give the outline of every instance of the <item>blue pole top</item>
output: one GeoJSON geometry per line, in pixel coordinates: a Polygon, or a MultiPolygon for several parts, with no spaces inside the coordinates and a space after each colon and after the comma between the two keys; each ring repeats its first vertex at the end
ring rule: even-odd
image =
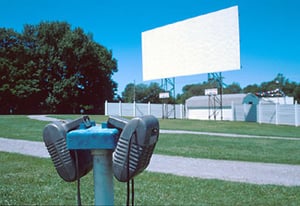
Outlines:
{"type": "Polygon", "coordinates": [[[73,130],[67,133],[66,139],[67,147],[70,150],[78,150],[85,149],[83,150],[89,149],[87,150],[96,149],[110,149],[114,150],[117,144],[117,141],[119,136],[119,132],[117,129],[107,128],[106,127],[104,123],[102,126],[93,126],[87,129],[82,128],[82,129],[73,130]]]}

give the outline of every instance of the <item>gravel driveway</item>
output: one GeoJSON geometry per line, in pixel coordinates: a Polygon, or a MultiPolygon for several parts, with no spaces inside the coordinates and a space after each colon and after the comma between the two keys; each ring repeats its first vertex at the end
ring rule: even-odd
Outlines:
{"type": "MultiPolygon", "coordinates": [[[[194,158],[189,158],[174,156],[158,155],[154,154],[148,167],[147,170],[152,172],[167,173],[182,176],[195,177],[207,179],[214,179],[259,184],[267,184],[291,186],[300,186],[300,166],[281,164],[272,164],[256,163],[236,161],[229,161],[194,158]]],[[[0,151],[16,153],[45,158],[49,158],[49,154],[43,142],[38,142],[22,140],[17,140],[4,138],[0,138],[0,151]]]]}

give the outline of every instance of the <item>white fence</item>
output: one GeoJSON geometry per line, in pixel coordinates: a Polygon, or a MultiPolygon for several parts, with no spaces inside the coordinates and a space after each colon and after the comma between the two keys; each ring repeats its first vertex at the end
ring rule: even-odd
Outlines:
{"type": "Polygon", "coordinates": [[[150,103],[124,103],[120,102],[116,103],[110,103],[106,101],[105,104],[105,115],[115,115],[133,117],[147,115],[153,115],[158,118],[172,118],[181,119],[185,118],[184,107],[184,105],[180,104],[173,105],[169,104],[155,104],[148,102],[150,103]]]}
{"type": "Polygon", "coordinates": [[[266,123],[280,125],[289,125],[300,126],[300,106],[297,104],[259,104],[257,105],[245,104],[243,105],[233,105],[232,111],[233,115],[233,121],[249,121],[261,123],[266,123]]]}
{"type": "MultiPolygon", "coordinates": [[[[240,121],[254,122],[281,125],[287,125],[300,126],[300,105],[296,104],[257,104],[259,105],[251,104],[232,104],[231,108],[227,108],[223,112],[223,120],[240,121]]],[[[208,114],[209,112],[207,108],[197,110],[193,110],[185,109],[184,105],[180,104],[173,105],[169,104],[165,104],[139,103],[124,103],[120,102],[116,103],[110,103],[106,101],[105,104],[105,115],[115,115],[133,117],[137,116],[150,115],[150,114],[155,116],[158,118],[170,118],[183,119],[192,117],[196,117],[190,119],[208,119],[208,114]],[[196,118],[201,116],[202,113],[203,118],[196,118]]]]}

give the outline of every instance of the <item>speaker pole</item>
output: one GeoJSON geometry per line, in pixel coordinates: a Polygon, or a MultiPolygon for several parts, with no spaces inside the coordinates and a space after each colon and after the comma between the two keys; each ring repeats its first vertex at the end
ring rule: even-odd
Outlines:
{"type": "Polygon", "coordinates": [[[114,205],[114,195],[113,182],[112,161],[112,150],[106,150],[102,149],[104,150],[92,150],[93,160],[93,165],[94,183],[95,201],[94,205],[114,205]]]}

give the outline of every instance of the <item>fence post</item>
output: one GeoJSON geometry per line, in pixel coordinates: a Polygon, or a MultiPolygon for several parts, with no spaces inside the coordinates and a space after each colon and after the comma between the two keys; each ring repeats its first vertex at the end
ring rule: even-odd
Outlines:
{"type": "Polygon", "coordinates": [[[234,113],[235,114],[234,108],[235,110],[234,106],[234,102],[232,100],[231,105],[231,109],[232,113],[231,111],[232,115],[231,121],[235,121],[236,120],[235,117],[234,113]]]}
{"type": "Polygon", "coordinates": [[[257,110],[258,116],[257,114],[258,118],[256,119],[258,119],[258,123],[261,124],[262,123],[261,116],[261,102],[259,102],[258,105],[258,112],[257,110]]]}
{"type": "Polygon", "coordinates": [[[297,127],[299,123],[298,114],[298,105],[296,100],[295,104],[294,109],[295,107],[295,126],[297,127]]]}
{"type": "Polygon", "coordinates": [[[279,121],[278,119],[280,117],[278,116],[278,112],[279,106],[278,108],[279,103],[276,103],[275,110],[275,120],[277,122],[275,122],[277,126],[279,121]]]}
{"type": "Polygon", "coordinates": [[[123,102],[119,101],[119,116],[122,116],[122,103],[123,102]]]}
{"type": "Polygon", "coordinates": [[[105,100],[105,116],[109,115],[108,114],[108,102],[109,101],[105,100]]]}
{"type": "Polygon", "coordinates": [[[188,119],[189,115],[188,107],[186,103],[185,105],[185,119],[188,119]]]}
{"type": "Polygon", "coordinates": [[[183,105],[181,104],[179,105],[180,113],[180,117],[178,118],[183,119],[183,105]]]}
{"type": "Polygon", "coordinates": [[[133,105],[133,117],[136,117],[136,102],[134,100],[133,105]]]}
{"type": "Polygon", "coordinates": [[[151,104],[149,100],[148,105],[148,115],[151,115],[151,104]]]}

